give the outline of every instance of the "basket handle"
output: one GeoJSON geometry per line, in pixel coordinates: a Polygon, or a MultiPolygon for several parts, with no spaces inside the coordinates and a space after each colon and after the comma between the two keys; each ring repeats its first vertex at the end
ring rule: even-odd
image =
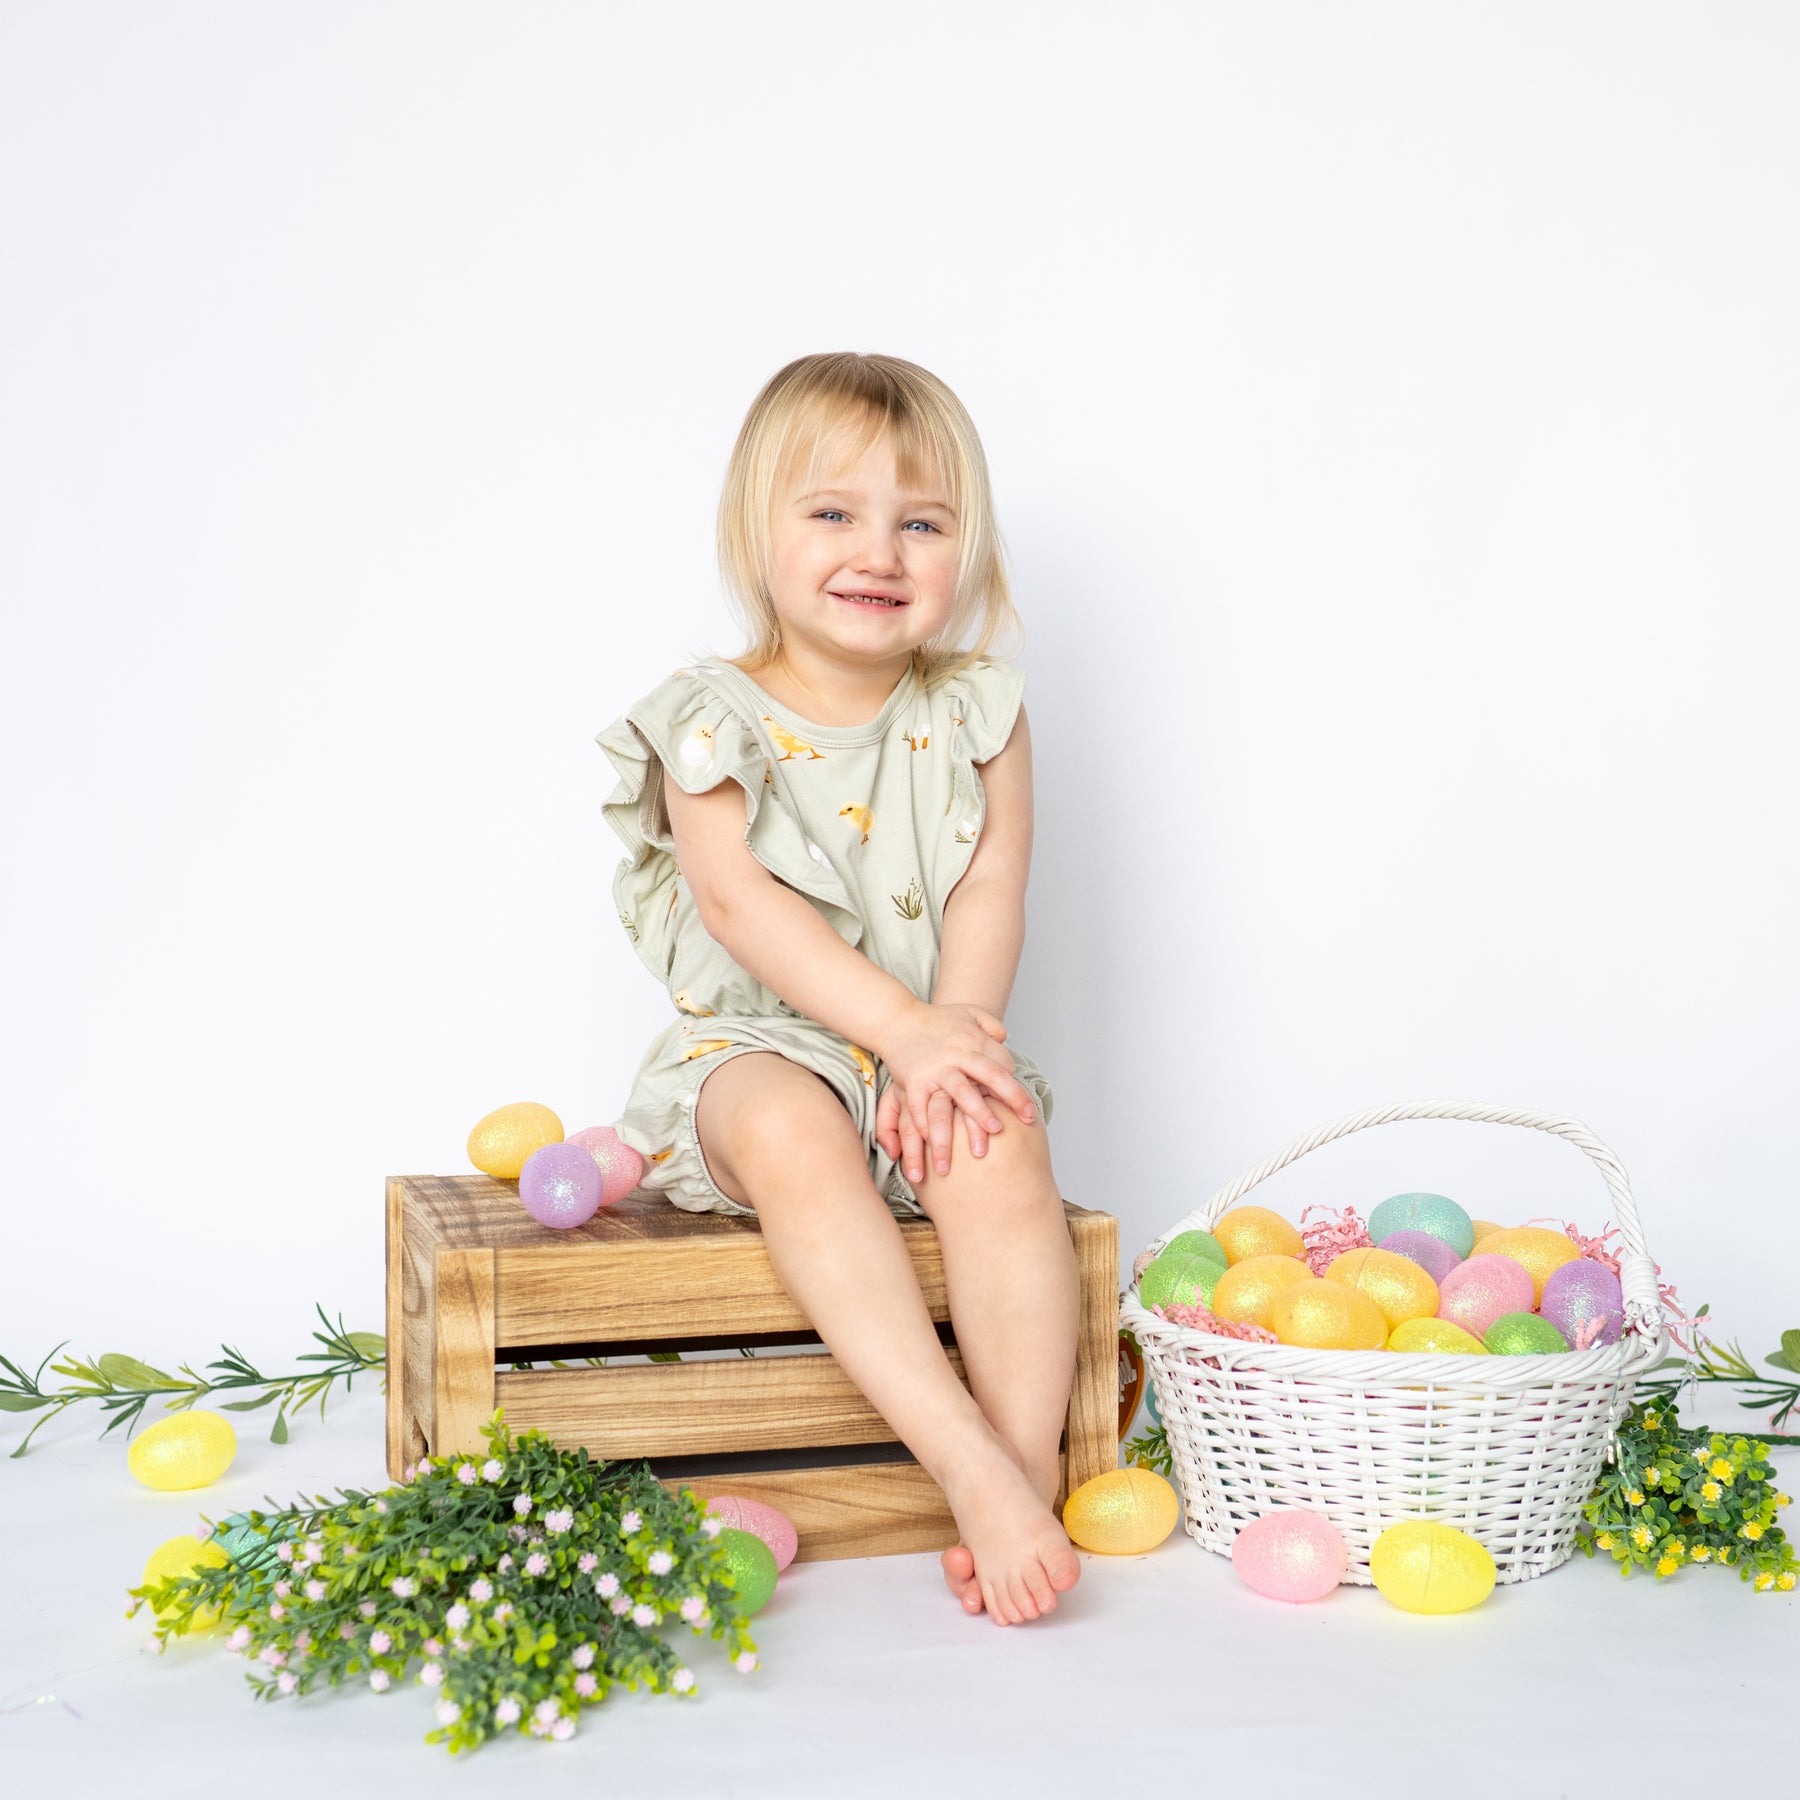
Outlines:
{"type": "Polygon", "coordinates": [[[1220,1190],[1169,1229],[1153,1246],[1157,1251],[1181,1230],[1210,1229],[1222,1213],[1255,1187],[1301,1157],[1333,1141],[1374,1125],[1413,1120],[1442,1119],[1510,1125],[1536,1129],[1568,1140],[1588,1156],[1606,1182],[1624,1243],[1620,1272],[1627,1325],[1648,1338],[1661,1331],[1662,1307],[1655,1266],[1644,1244],[1639,1216],[1624,1168],[1612,1151],[1580,1122],[1531,1111],[1478,1106],[1456,1101],[1409,1102],[1344,1115],[1295,1140],[1285,1149],[1220,1190]]]}

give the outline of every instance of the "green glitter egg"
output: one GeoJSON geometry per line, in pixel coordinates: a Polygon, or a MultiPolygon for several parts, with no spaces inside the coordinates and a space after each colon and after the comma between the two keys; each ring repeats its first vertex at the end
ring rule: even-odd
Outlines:
{"type": "Polygon", "coordinates": [[[1565,1352],[1570,1348],[1566,1339],[1553,1323],[1535,1314],[1526,1312],[1513,1312],[1500,1315],[1489,1328],[1482,1340],[1488,1352],[1503,1355],[1535,1354],[1565,1352]]]}
{"type": "Polygon", "coordinates": [[[719,1534],[718,1542],[726,1549],[728,1563],[736,1583],[737,1597],[744,1614],[754,1615],[766,1605],[776,1588],[778,1572],[775,1556],[764,1541],[752,1533],[727,1526],[719,1534]]]}
{"type": "Polygon", "coordinates": [[[1174,1253],[1188,1253],[1202,1256],[1223,1268],[1229,1265],[1229,1259],[1216,1237],[1203,1230],[1194,1229],[1180,1232],[1166,1244],[1161,1254],[1165,1256],[1174,1253]]]}
{"type": "Polygon", "coordinates": [[[1143,1307],[1198,1304],[1210,1307],[1214,1287],[1224,1272],[1223,1265],[1206,1256],[1177,1251],[1165,1251],[1146,1268],[1140,1280],[1139,1297],[1143,1307]]]}

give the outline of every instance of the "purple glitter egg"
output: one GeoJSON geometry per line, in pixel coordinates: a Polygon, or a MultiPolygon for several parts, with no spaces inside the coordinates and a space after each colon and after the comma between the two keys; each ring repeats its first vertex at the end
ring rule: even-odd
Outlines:
{"type": "Polygon", "coordinates": [[[614,1205],[634,1190],[642,1177],[644,1165],[641,1154],[620,1139],[613,1126],[595,1126],[570,1134],[566,1141],[587,1150],[598,1166],[602,1177],[600,1206],[614,1205]]]}
{"type": "Polygon", "coordinates": [[[592,1155],[585,1147],[564,1142],[541,1146],[525,1162],[519,1178],[519,1194],[526,1211],[542,1225],[558,1229],[574,1228],[589,1220],[601,1204],[602,1175],[592,1155]]]}
{"type": "Polygon", "coordinates": [[[1589,1345],[1618,1343],[1623,1329],[1623,1299],[1620,1281],[1605,1265],[1587,1258],[1578,1258],[1561,1265],[1546,1279],[1539,1314],[1557,1327],[1574,1347],[1583,1328],[1596,1319],[1602,1321],[1598,1334],[1591,1338],[1589,1345]]]}
{"type": "Polygon", "coordinates": [[[1447,1274],[1463,1260],[1450,1245],[1441,1238],[1422,1230],[1402,1229],[1381,1240],[1379,1248],[1402,1255],[1425,1269],[1440,1286],[1447,1274]]]}

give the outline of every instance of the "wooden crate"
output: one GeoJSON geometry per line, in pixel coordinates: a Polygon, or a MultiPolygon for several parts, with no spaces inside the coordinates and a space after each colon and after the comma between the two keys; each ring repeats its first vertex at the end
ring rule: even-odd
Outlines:
{"type": "MultiPolygon", "coordinates": [[[[417,1176],[387,1180],[387,1455],[393,1478],[422,1454],[481,1449],[480,1429],[500,1405],[512,1430],[540,1429],[562,1444],[616,1460],[647,1457],[666,1486],[766,1499],[796,1522],[801,1560],[943,1549],[958,1539],[943,1493],[826,1351],[522,1371],[510,1363],[727,1349],[781,1352],[821,1342],[780,1285],[754,1219],[681,1210],[659,1195],[635,1195],[572,1231],[542,1228],[520,1206],[516,1185],[481,1176],[417,1176]]],[[[1108,1214],[1065,1205],[1081,1276],[1081,1317],[1076,1372],[1062,1446],[1063,1493],[1118,1463],[1117,1220],[1108,1214]]],[[[951,1365],[964,1376],[951,1333],[936,1231],[926,1219],[903,1219],[899,1225],[951,1365]]]]}

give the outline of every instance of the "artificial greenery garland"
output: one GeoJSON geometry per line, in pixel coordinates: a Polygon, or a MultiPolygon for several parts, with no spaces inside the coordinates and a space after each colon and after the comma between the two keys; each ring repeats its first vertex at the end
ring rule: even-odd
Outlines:
{"type": "Polygon", "coordinates": [[[656,1630],[667,1620],[722,1641],[735,1668],[747,1673],[757,1662],[716,1520],[688,1489],[672,1494],[642,1464],[609,1464],[557,1446],[535,1430],[513,1439],[496,1412],[486,1453],[423,1458],[400,1483],[378,1492],[339,1489],[340,1500],[249,1514],[219,1539],[231,1560],[131,1590],[135,1605],[155,1609],[157,1646],[195,1630],[224,1630],[228,1648],[250,1658],[249,1679],[259,1699],[272,1699],[359,1679],[384,1692],[411,1676],[434,1693],[437,1726],[426,1738],[461,1752],[506,1729],[557,1740],[574,1734],[579,1713],[615,1685],[688,1694],[696,1678],[656,1630]]]}

